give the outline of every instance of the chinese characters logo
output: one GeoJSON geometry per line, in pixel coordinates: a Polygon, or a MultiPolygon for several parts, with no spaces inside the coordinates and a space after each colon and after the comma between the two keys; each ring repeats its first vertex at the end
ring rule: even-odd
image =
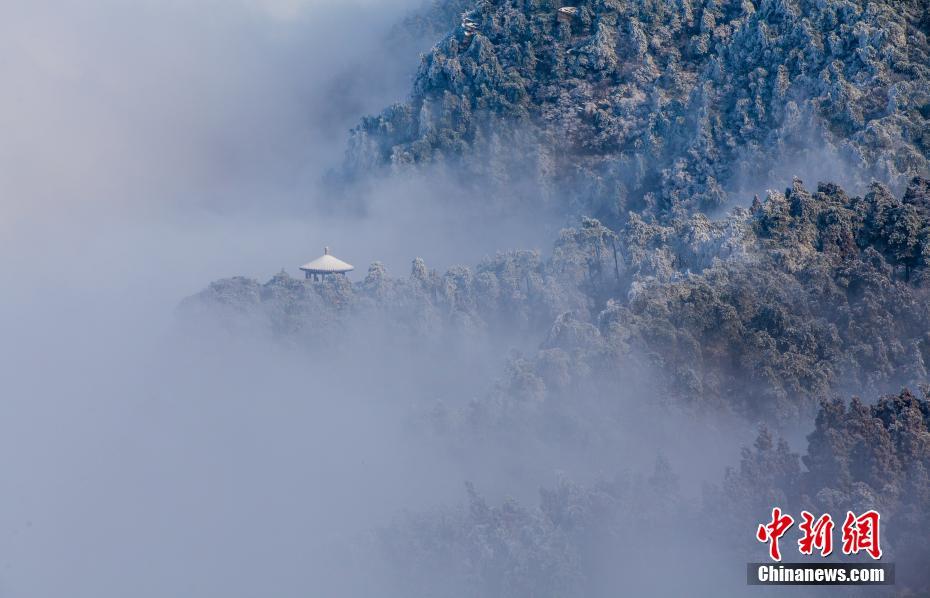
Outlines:
{"type": "MultiPolygon", "coordinates": [[[[879,533],[880,514],[874,510],[870,510],[858,516],[848,511],[842,527],[842,553],[850,556],[864,551],[873,559],[880,559],[882,555],[879,533]]],[[[834,523],[830,514],[823,514],[818,518],[806,511],[802,511],[801,516],[802,520],[798,527],[802,534],[797,543],[800,554],[812,555],[815,549],[819,551],[820,556],[825,557],[833,553],[833,539],[834,523]]],[[[770,558],[775,561],[781,561],[779,541],[794,524],[795,519],[777,507],[773,508],[770,522],[759,525],[756,534],[757,541],[768,544],[770,558]]]]}

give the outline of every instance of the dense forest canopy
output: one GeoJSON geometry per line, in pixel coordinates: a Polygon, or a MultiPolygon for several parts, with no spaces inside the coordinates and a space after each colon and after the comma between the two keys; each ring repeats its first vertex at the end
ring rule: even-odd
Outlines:
{"type": "Polygon", "coordinates": [[[768,185],[780,186],[794,174],[864,187],[873,177],[899,191],[913,175],[926,174],[930,152],[930,53],[926,6],[924,2],[684,0],[645,2],[595,0],[578,2],[570,19],[557,17],[562,2],[546,0],[479,1],[462,12],[461,21],[423,59],[409,100],[363,120],[352,135],[344,173],[351,180],[376,168],[444,165],[466,184],[495,193],[499,202],[523,200],[535,205],[554,205],[596,216],[609,224],[626,219],[629,210],[665,214],[712,210],[768,185]]]}

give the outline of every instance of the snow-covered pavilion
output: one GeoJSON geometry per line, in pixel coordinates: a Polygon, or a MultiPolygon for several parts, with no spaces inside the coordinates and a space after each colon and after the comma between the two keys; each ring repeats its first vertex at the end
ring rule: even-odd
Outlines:
{"type": "Polygon", "coordinates": [[[327,275],[340,274],[344,275],[348,272],[354,270],[354,266],[343,261],[331,255],[329,247],[324,247],[324,255],[316,259],[301,266],[300,270],[304,271],[306,279],[320,280],[327,275]]]}

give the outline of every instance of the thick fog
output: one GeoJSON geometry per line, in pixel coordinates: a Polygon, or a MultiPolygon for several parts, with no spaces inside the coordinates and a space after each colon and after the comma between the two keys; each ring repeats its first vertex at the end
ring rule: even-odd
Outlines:
{"type": "Polygon", "coordinates": [[[313,353],[254,334],[178,324],[178,302],[219,278],[243,274],[264,281],[282,268],[293,274],[328,245],[363,274],[369,262],[381,260],[392,274],[407,275],[412,258],[422,256],[432,268],[474,262],[502,248],[548,248],[561,222],[530,214],[492,214],[461,200],[454,183],[436,175],[399,177],[360,191],[362,210],[335,207],[321,181],[341,160],[349,130],[359,118],[405,97],[421,51],[436,40],[391,37],[391,28],[418,4],[413,0],[94,2],[14,2],[0,20],[0,131],[0,261],[6,281],[0,301],[0,530],[0,595],[14,597],[383,596],[381,565],[366,552],[371,534],[401,514],[461,503],[465,480],[495,504],[508,495],[535,504],[539,486],[552,484],[563,472],[584,483],[623,469],[648,473],[660,450],[680,473],[684,493],[694,499],[754,435],[748,428],[734,434],[724,422],[683,422],[666,413],[663,425],[646,431],[637,420],[618,432],[614,452],[597,458],[515,440],[506,455],[479,445],[466,455],[416,431],[416,416],[435,400],[458,406],[490,389],[512,350],[533,351],[541,338],[461,339],[436,352],[432,346],[401,351],[386,330],[359,327],[339,346],[313,353]]]}
{"type": "Polygon", "coordinates": [[[454,380],[461,397],[482,391],[500,367],[505,347],[450,347],[447,355],[391,354],[370,337],[343,350],[310,355],[253,337],[239,338],[214,330],[179,331],[174,310],[180,300],[222,276],[247,275],[264,280],[283,267],[291,272],[330,245],[363,272],[369,261],[382,260],[395,273],[406,273],[412,258],[421,254],[435,266],[474,261],[500,248],[533,244],[526,228],[509,231],[505,219],[489,225],[483,214],[438,207],[435,198],[450,194],[438,179],[401,180],[365,193],[366,213],[340,214],[321,190],[320,180],[341,158],[349,128],[362,116],[404,97],[426,40],[391,37],[391,29],[412,8],[413,2],[253,2],[19,2],[6,6],[0,29],[2,93],[0,97],[0,258],[6,278],[0,303],[0,417],[3,543],[0,547],[0,595],[21,597],[373,595],[374,563],[356,564],[353,554],[369,532],[401,511],[461,500],[465,472],[450,468],[441,456],[407,439],[410,407],[454,380]]]}

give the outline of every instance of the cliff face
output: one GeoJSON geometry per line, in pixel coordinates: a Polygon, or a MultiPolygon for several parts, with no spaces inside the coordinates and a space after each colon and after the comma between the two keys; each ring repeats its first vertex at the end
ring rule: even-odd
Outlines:
{"type": "Polygon", "coordinates": [[[927,173],[930,155],[930,23],[925,2],[822,0],[703,0],[583,0],[568,9],[558,0],[479,1],[423,59],[408,101],[362,121],[353,132],[344,171],[352,179],[372,169],[396,170],[427,165],[449,166],[466,185],[480,186],[486,195],[519,188],[534,201],[557,205],[562,211],[589,213],[609,222],[623,221],[630,210],[661,214],[712,210],[728,202],[737,190],[764,188],[797,174],[840,180],[855,188],[875,178],[898,191],[912,176],[927,173]]]}

